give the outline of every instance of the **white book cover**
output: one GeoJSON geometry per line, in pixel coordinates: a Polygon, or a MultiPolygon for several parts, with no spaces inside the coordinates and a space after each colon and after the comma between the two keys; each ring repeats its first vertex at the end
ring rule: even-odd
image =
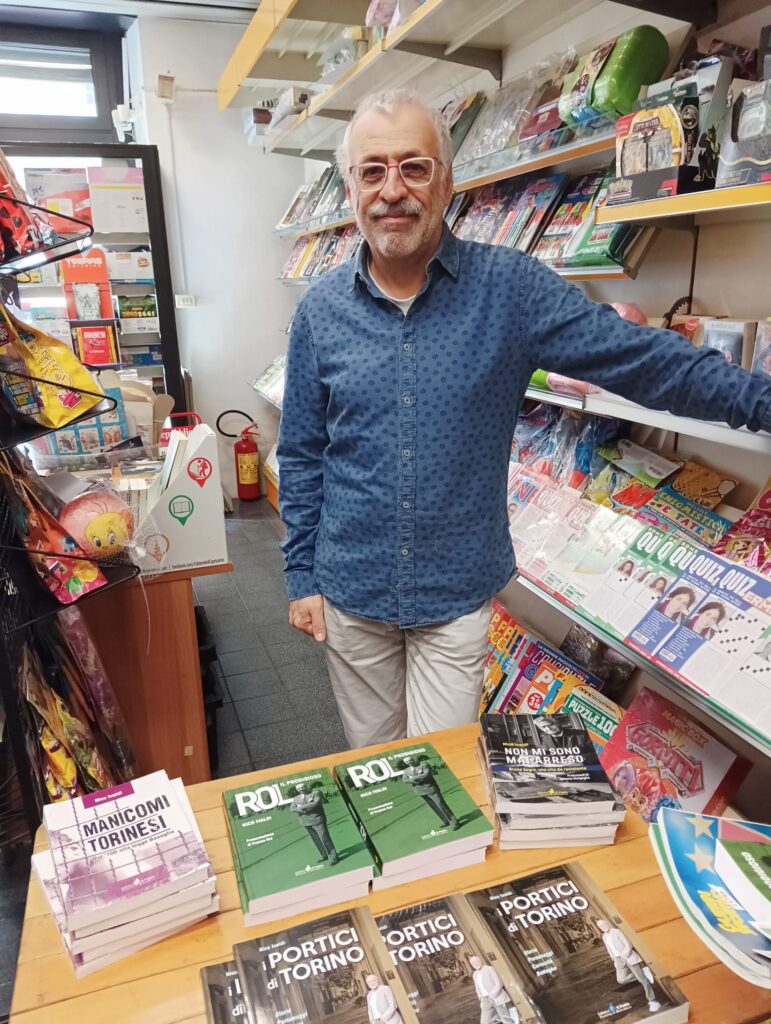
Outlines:
{"type": "Polygon", "coordinates": [[[160,771],[78,799],[45,806],[44,817],[66,923],[69,930],[110,918],[124,910],[136,909],[180,889],[204,880],[211,871],[205,848],[193,827],[187,810],[165,772],[160,771]]]}

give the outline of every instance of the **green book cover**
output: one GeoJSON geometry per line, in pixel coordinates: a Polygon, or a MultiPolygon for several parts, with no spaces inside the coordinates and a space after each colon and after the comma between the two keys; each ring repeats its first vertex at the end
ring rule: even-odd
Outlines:
{"type": "Polygon", "coordinates": [[[301,886],[313,886],[314,891],[338,878],[346,885],[368,880],[373,872],[372,858],[328,769],[320,768],[277,778],[223,792],[226,816],[243,885],[242,893],[249,899],[245,910],[258,911],[262,900],[279,905],[281,901],[270,898],[301,886]]]}
{"type": "Polygon", "coordinates": [[[738,898],[755,921],[763,926],[763,930],[771,929],[771,842],[753,841],[749,839],[721,840],[716,845],[715,868],[734,896],[738,898]]]}
{"type": "MultiPolygon", "coordinates": [[[[432,851],[452,842],[453,848],[447,855],[484,846],[492,840],[492,826],[431,744],[419,744],[336,766],[335,773],[351,810],[371,844],[379,868],[384,869],[392,862],[410,858],[416,860],[430,859],[432,851]]],[[[401,863],[396,870],[406,869],[401,863]]]]}

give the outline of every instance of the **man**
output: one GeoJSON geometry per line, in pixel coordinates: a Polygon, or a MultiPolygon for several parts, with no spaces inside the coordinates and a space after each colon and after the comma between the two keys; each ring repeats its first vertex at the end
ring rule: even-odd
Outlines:
{"type": "Polygon", "coordinates": [[[433,768],[426,762],[417,763],[412,756],[408,755],[403,758],[404,769],[402,778],[424,801],[438,817],[444,826],[449,826],[454,832],[461,828],[461,824],[448,805],[435,778],[433,768]]]}
{"type": "Polygon", "coordinates": [[[442,118],[409,95],[393,92],[367,98],[348,125],[339,161],[364,242],[357,259],[322,276],[300,300],[292,325],[278,452],[290,623],[325,644],[331,680],[349,743],[361,746],[469,722],[477,716],[491,600],[509,581],[516,567],[507,522],[506,491],[510,446],[519,406],[533,370],[539,367],[587,380],[649,407],[756,429],[771,427],[771,381],[727,364],[715,350],[693,347],[674,333],[630,324],[521,251],[457,240],[444,226],[443,215],[452,193],[451,142],[442,118]]]}
{"type": "Polygon", "coordinates": [[[490,964],[485,964],[479,956],[469,956],[469,963],[473,971],[473,979],[477,995],[480,1002],[480,1024],[519,1024],[520,1018],[518,1011],[514,1006],[496,970],[490,964]]]}
{"type": "Polygon", "coordinates": [[[652,983],[653,977],[652,973],[625,935],[620,929],[612,927],[608,921],[603,919],[598,919],[596,923],[602,933],[603,941],[616,969],[616,979],[621,986],[634,978],[643,988],[649,1011],[654,1012],[660,1009],[660,1004],[656,999],[652,983]]]}
{"type": "Polygon", "coordinates": [[[369,991],[367,995],[367,1005],[370,1024],[403,1024],[403,1018],[399,1012],[397,1003],[390,986],[382,982],[376,974],[368,974],[365,980],[369,991]]]}
{"type": "Polygon", "coordinates": [[[321,856],[321,862],[329,861],[329,865],[336,865],[340,860],[329,832],[323,802],[322,793],[318,790],[307,791],[306,783],[296,783],[296,794],[290,805],[290,811],[298,815],[298,820],[303,825],[316,846],[321,856]]]}

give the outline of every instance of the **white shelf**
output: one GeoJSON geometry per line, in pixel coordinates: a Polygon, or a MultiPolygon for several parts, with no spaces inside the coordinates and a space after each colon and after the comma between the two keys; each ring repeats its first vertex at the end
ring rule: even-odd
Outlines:
{"type": "Polygon", "coordinates": [[[526,397],[549,404],[582,410],[588,414],[621,419],[676,433],[771,456],[771,434],[764,432],[753,433],[745,428],[733,428],[724,423],[704,421],[678,416],[665,411],[649,409],[606,392],[587,395],[583,398],[574,398],[535,389],[527,389],[526,397]]]}
{"type": "Polygon", "coordinates": [[[293,277],[280,277],[279,280],[283,285],[291,287],[296,287],[308,285],[312,279],[311,278],[293,277]]]}
{"type": "Polygon", "coordinates": [[[520,574],[515,577],[521,586],[586,629],[608,646],[654,678],[664,686],[683,698],[705,715],[713,719],[732,733],[738,736],[767,757],[771,756],[771,742],[768,737],[755,730],[751,723],[745,722],[717,703],[669,674],[636,651],[603,630],[576,610],[569,607],[539,586],[520,574]]]}

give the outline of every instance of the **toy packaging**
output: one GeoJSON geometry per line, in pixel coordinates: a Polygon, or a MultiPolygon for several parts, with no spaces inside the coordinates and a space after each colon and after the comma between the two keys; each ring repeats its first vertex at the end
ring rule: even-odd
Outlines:
{"type": "Polygon", "coordinates": [[[757,321],[736,321],[724,319],[709,319],[704,322],[701,343],[705,348],[713,348],[722,353],[726,362],[749,369],[752,363],[754,341],[757,329],[757,321]]]}
{"type": "Polygon", "coordinates": [[[727,112],[720,143],[720,151],[716,183],[718,188],[771,181],[771,81],[762,81],[747,86],[733,98],[733,102],[727,112]]]}
{"type": "Polygon", "coordinates": [[[100,404],[104,395],[96,382],[78,360],[71,350],[60,342],[15,318],[3,305],[0,309],[0,367],[5,371],[2,378],[2,394],[13,413],[23,419],[29,418],[43,426],[55,429],[65,426],[100,404]]]}
{"type": "Polygon", "coordinates": [[[575,69],[566,77],[559,103],[559,113],[567,125],[579,125],[604,117],[610,121],[631,112],[643,86],[657,81],[665,69],[669,56],[669,46],[663,34],[653,27],[642,25],[602,44],[580,59],[575,69]]]}
{"type": "Polygon", "coordinates": [[[565,256],[576,236],[583,233],[582,229],[589,220],[594,207],[594,201],[603,179],[603,172],[595,172],[576,179],[569,186],[561,202],[532,252],[533,256],[542,261],[555,266],[562,266],[565,262],[565,256]]]}
{"type": "Polygon", "coordinates": [[[648,688],[643,688],[634,700],[599,758],[617,792],[627,806],[647,821],[653,821],[662,807],[679,808],[695,813],[722,813],[748,772],[751,765],[725,745],[680,707],[648,688]]]}
{"type": "Polygon", "coordinates": [[[127,439],[129,435],[121,392],[119,388],[106,388],[105,396],[116,399],[116,406],[113,410],[75,424],[68,428],[48,435],[45,439],[52,455],[64,455],[83,454],[113,447],[127,439]]]}
{"type": "Polygon", "coordinates": [[[95,367],[111,366],[119,362],[119,352],[114,323],[79,323],[72,328],[72,335],[77,355],[85,365],[95,367]]]}
{"type": "Polygon", "coordinates": [[[771,377],[771,321],[768,320],[758,323],[755,337],[754,348],[751,370],[755,373],[761,373],[771,377]]]}

